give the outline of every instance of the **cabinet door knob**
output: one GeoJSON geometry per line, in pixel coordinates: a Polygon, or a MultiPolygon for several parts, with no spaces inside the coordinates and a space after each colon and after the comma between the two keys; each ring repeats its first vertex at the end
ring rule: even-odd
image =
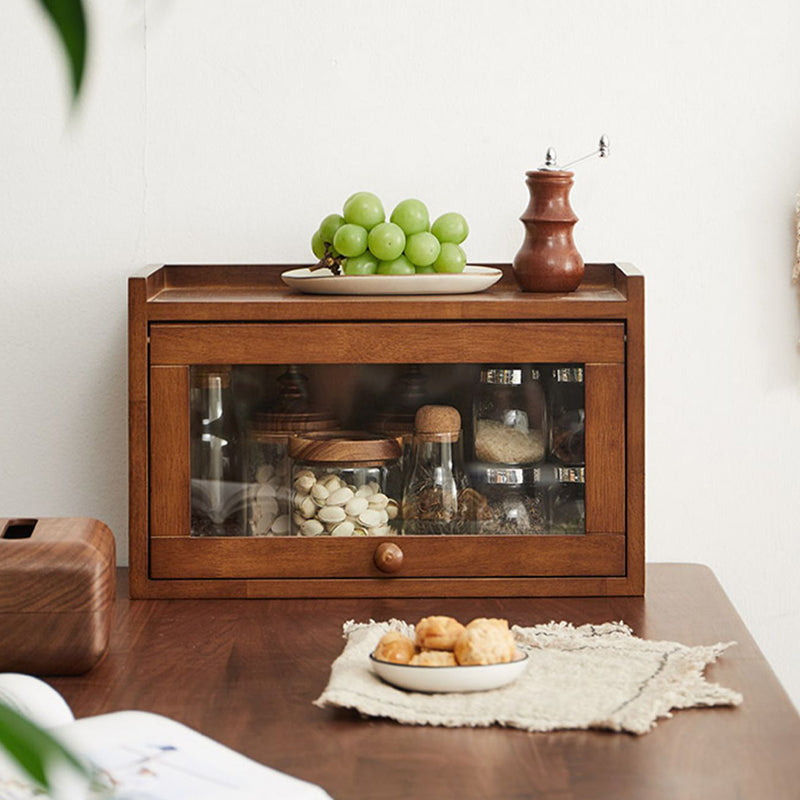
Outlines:
{"type": "Polygon", "coordinates": [[[383,572],[388,573],[393,573],[397,572],[402,568],[404,557],[402,549],[396,544],[392,542],[382,542],[375,550],[373,558],[376,567],[383,572]]]}

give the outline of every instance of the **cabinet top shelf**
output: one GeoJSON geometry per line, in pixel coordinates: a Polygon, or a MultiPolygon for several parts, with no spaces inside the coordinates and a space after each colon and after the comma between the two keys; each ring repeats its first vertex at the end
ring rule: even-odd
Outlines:
{"type": "Polygon", "coordinates": [[[298,293],[285,286],[280,278],[281,273],[298,265],[164,265],[144,278],[131,278],[131,293],[136,302],[146,302],[146,317],[152,321],[228,321],[285,320],[332,321],[424,319],[623,319],[631,315],[631,305],[638,306],[643,298],[643,276],[631,264],[587,264],[584,280],[576,292],[567,294],[533,294],[519,291],[509,264],[492,264],[504,271],[501,280],[488,290],[473,294],[386,296],[324,296],[298,293]]]}

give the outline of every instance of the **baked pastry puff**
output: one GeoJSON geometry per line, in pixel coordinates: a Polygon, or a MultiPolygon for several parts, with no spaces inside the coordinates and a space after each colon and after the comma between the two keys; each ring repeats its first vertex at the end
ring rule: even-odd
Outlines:
{"type": "Polygon", "coordinates": [[[506,619],[498,618],[485,618],[476,618],[472,620],[467,624],[466,628],[469,629],[482,625],[487,625],[495,627],[502,631],[508,631],[509,629],[508,621],[506,619]]]}
{"type": "Polygon", "coordinates": [[[457,640],[454,649],[455,657],[460,665],[483,665],[509,662],[514,659],[516,648],[512,632],[500,625],[485,623],[468,626],[457,640]]]}
{"type": "Polygon", "coordinates": [[[408,664],[416,652],[415,644],[407,637],[397,631],[388,631],[380,640],[373,654],[377,660],[401,664],[408,664]]]}
{"type": "Polygon", "coordinates": [[[413,666],[446,667],[458,666],[453,652],[441,650],[425,650],[414,655],[409,663],[413,666]]]}
{"type": "Polygon", "coordinates": [[[446,616],[431,616],[421,619],[416,626],[416,643],[420,648],[428,650],[452,650],[458,638],[465,630],[464,626],[454,618],[446,616]]]}

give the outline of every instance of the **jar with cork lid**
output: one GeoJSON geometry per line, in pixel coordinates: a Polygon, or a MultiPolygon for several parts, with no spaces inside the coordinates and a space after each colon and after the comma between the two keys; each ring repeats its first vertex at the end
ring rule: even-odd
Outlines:
{"type": "Polygon", "coordinates": [[[461,418],[458,410],[450,406],[425,405],[416,412],[411,467],[407,475],[403,495],[402,512],[404,523],[404,533],[408,535],[438,535],[478,533],[479,522],[491,517],[486,499],[469,486],[464,468],[461,418]]]}

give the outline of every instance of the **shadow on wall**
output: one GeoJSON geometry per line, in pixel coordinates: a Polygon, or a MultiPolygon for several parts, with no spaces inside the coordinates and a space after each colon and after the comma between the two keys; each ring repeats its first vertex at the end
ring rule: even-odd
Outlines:
{"type": "MultiPolygon", "coordinates": [[[[800,311],[800,191],[796,197],[795,218],[795,224],[796,246],[795,260],[792,275],[792,279],[798,290],[797,294],[798,300],[798,311],[800,311]]],[[[800,340],[798,340],[797,346],[800,351],[800,340]]]]}

